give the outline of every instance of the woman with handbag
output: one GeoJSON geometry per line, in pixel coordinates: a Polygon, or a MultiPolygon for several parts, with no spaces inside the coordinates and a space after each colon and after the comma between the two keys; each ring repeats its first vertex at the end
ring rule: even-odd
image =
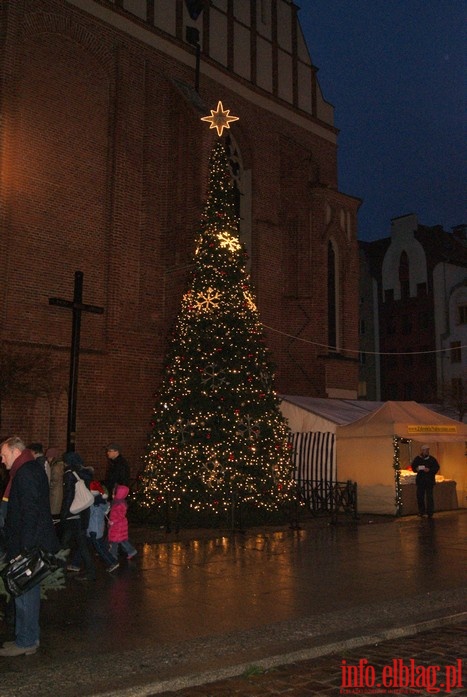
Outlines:
{"type": "MultiPolygon", "coordinates": [[[[92,581],[96,579],[96,569],[91,554],[87,536],[87,530],[89,522],[89,507],[77,513],[72,513],[69,509],[73,507],[78,479],[83,479],[88,488],[93,476],[92,468],[86,468],[80,454],[73,452],[69,452],[62,455],[65,465],[63,477],[63,497],[60,517],[61,525],[61,548],[66,549],[71,549],[70,558],[74,560],[73,556],[76,551],[84,564],[84,574],[74,576],[77,581],[92,581]]],[[[91,503],[93,503],[93,498],[91,494],[91,503]]]]}
{"type": "MultiPolygon", "coordinates": [[[[8,559],[12,559],[36,546],[53,553],[58,552],[59,546],[50,510],[48,478],[43,467],[38,466],[33,454],[19,437],[14,436],[4,441],[0,447],[1,456],[6,469],[10,471],[10,479],[4,494],[7,505],[5,525],[5,536],[8,559]]],[[[40,585],[38,584],[15,598],[15,641],[5,642],[0,652],[0,656],[9,657],[36,653],[40,639],[39,617],[40,613],[40,585]]]]}

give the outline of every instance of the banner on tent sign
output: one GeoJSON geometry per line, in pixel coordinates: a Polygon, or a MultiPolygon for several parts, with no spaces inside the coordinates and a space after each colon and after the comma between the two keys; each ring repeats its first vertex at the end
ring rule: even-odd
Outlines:
{"type": "Polygon", "coordinates": [[[408,433],[413,434],[453,434],[457,433],[457,425],[408,425],[407,428],[408,433]]]}

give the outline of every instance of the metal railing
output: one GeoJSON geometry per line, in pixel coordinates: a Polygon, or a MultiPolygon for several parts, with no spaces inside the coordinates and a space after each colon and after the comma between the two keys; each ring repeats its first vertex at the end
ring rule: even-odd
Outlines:
{"type": "Polygon", "coordinates": [[[358,519],[358,507],[357,484],[349,480],[345,482],[314,480],[298,480],[297,483],[300,498],[313,515],[330,515],[335,523],[340,512],[355,519],[358,519]]]}

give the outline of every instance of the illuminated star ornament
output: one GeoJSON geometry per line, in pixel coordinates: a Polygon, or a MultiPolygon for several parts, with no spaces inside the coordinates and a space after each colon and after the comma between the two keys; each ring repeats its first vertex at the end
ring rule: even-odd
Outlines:
{"type": "Polygon", "coordinates": [[[217,128],[218,137],[222,136],[224,128],[230,129],[230,122],[239,120],[239,117],[234,116],[230,116],[230,110],[228,109],[224,110],[223,105],[219,100],[216,111],[211,108],[211,116],[202,117],[201,120],[203,121],[210,122],[210,129],[217,128]]]}

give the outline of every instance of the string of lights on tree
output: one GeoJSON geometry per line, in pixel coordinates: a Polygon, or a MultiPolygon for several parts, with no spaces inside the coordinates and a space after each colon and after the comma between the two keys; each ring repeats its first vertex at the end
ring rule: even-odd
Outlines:
{"type": "Polygon", "coordinates": [[[239,238],[233,185],[224,145],[220,137],[231,121],[237,120],[219,102],[216,110],[203,119],[217,129],[218,136],[210,157],[208,192],[196,245],[190,282],[181,302],[165,363],[162,385],[156,400],[145,463],[136,496],[137,502],[144,510],[176,504],[194,512],[224,513],[231,509],[233,496],[245,506],[272,512],[295,500],[295,491],[288,426],[279,409],[279,401],[274,390],[273,368],[246,266],[246,251],[239,238]]]}

